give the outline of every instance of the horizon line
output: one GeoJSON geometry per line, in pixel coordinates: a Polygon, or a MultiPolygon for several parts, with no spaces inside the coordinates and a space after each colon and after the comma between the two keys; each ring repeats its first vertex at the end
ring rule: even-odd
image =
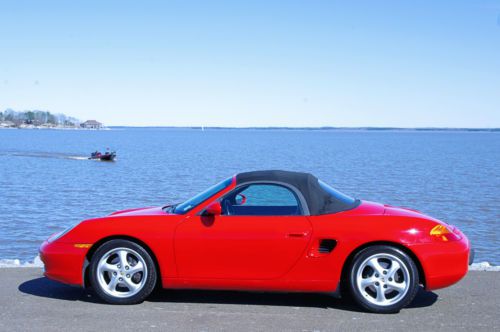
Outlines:
{"type": "Polygon", "coordinates": [[[187,129],[195,129],[199,130],[208,129],[213,129],[218,130],[225,129],[246,130],[250,129],[265,130],[405,130],[409,131],[413,130],[418,131],[500,131],[500,127],[414,127],[368,126],[358,126],[354,127],[342,126],[337,127],[335,126],[260,126],[246,126],[242,127],[230,126],[153,126],[147,125],[143,126],[133,125],[110,125],[106,128],[142,128],[187,129]]]}

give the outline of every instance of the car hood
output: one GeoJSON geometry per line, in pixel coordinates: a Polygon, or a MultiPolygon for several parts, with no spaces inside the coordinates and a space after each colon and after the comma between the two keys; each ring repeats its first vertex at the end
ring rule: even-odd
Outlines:
{"type": "Polygon", "coordinates": [[[374,202],[362,200],[361,201],[360,199],[359,204],[356,208],[342,212],[341,213],[345,215],[380,215],[384,214],[385,206],[382,204],[374,202]]]}
{"type": "Polygon", "coordinates": [[[140,208],[128,209],[114,212],[109,215],[114,216],[141,216],[150,215],[154,216],[161,215],[167,215],[172,214],[167,212],[166,212],[163,207],[146,207],[144,208],[140,208]]]}
{"type": "Polygon", "coordinates": [[[419,211],[410,208],[402,207],[397,207],[386,204],[384,204],[368,201],[361,201],[361,204],[355,209],[345,212],[349,213],[367,215],[381,215],[394,216],[409,217],[434,221],[439,223],[443,223],[442,222],[419,211]]]}
{"type": "Polygon", "coordinates": [[[417,210],[409,208],[403,207],[396,207],[389,205],[384,205],[385,209],[384,214],[386,215],[397,216],[410,217],[428,220],[443,224],[443,222],[439,220],[425,214],[417,210]]]}

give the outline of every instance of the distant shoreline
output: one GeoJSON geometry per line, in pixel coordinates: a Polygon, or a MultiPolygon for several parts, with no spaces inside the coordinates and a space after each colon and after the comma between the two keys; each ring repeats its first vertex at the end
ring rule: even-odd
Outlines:
{"type": "Polygon", "coordinates": [[[321,127],[279,127],[275,126],[263,127],[232,127],[212,126],[208,127],[192,126],[107,126],[111,129],[181,129],[204,130],[288,130],[325,131],[419,131],[453,131],[482,132],[500,132],[500,128],[463,128],[429,127],[417,127],[413,128],[395,127],[333,127],[329,126],[321,127]]]}
{"type": "Polygon", "coordinates": [[[412,132],[500,132],[500,128],[463,128],[417,127],[413,128],[395,127],[277,127],[273,126],[267,127],[227,127],[215,126],[211,127],[189,126],[107,126],[102,128],[96,129],[73,127],[2,127],[0,129],[11,130],[57,130],[80,131],[99,131],[131,129],[160,129],[183,130],[238,130],[245,131],[249,130],[266,131],[278,130],[281,131],[354,131],[377,132],[391,131],[412,132]]]}
{"type": "Polygon", "coordinates": [[[92,128],[70,127],[65,127],[61,126],[47,127],[38,126],[30,127],[4,127],[0,126],[0,130],[39,130],[43,131],[50,130],[56,130],[77,131],[105,131],[110,130],[109,127],[97,128],[92,128]]]}

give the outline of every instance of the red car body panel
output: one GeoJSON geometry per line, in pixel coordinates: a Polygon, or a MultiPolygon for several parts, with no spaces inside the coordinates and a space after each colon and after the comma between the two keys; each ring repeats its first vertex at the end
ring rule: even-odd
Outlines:
{"type": "Polygon", "coordinates": [[[105,239],[122,237],[134,240],[146,246],[158,262],[163,288],[186,288],[331,292],[338,289],[343,269],[357,249],[375,243],[389,243],[401,247],[414,257],[422,272],[421,280],[428,290],[449,286],[462,278],[468,271],[470,245],[465,235],[456,229],[459,239],[452,241],[442,241],[431,238],[429,234],[432,228],[441,222],[416,211],[363,201],[357,208],[333,214],[309,216],[254,217],[244,216],[221,216],[209,217],[201,216],[200,212],[223,195],[235,188],[237,180],[233,179],[233,184],[205,201],[184,215],[166,213],[163,208],[150,208],[119,211],[102,218],[86,220],[57,240],[43,243],[40,249],[41,258],[45,265],[45,275],[52,279],[71,284],[84,285],[84,275],[89,248],[74,245],[90,244],[94,247],[105,239]],[[332,253],[323,253],[319,251],[320,240],[331,239],[337,241],[332,253]]]}
{"type": "Polygon", "coordinates": [[[44,264],[44,273],[48,278],[65,283],[75,285],[82,285],[82,267],[84,266],[86,250],[75,248],[72,243],[51,243],[44,241],[40,248],[40,257],[44,264]]]}
{"type": "Polygon", "coordinates": [[[174,248],[179,278],[226,279],[275,279],[283,277],[293,268],[305,251],[311,237],[312,227],[307,217],[301,216],[259,217],[257,224],[254,217],[248,216],[243,217],[223,216],[212,217],[194,216],[186,219],[177,226],[175,233],[174,248]]]}

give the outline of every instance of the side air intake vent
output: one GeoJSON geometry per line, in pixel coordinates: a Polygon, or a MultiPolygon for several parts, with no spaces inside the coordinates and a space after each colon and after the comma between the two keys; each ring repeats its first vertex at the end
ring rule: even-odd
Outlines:
{"type": "Polygon", "coordinates": [[[330,253],[335,247],[337,243],[337,241],[332,239],[324,239],[320,241],[320,244],[318,249],[319,253],[326,254],[330,253]]]}

